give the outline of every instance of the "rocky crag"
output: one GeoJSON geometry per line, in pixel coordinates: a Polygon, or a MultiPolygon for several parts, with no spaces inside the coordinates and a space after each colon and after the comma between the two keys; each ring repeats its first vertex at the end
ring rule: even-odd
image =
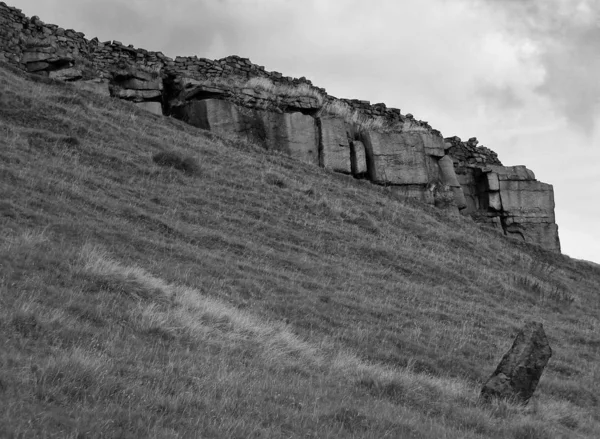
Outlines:
{"type": "Polygon", "coordinates": [[[472,216],[475,220],[499,229],[505,233],[554,251],[560,251],[558,228],[555,222],[552,185],[537,181],[532,171],[523,166],[503,166],[494,152],[477,144],[475,137],[464,142],[458,137],[445,138],[427,123],[381,103],[372,105],[367,101],[334,98],[305,78],[291,78],[252,63],[247,59],[232,56],[219,60],[191,57],[170,58],[161,53],[139,49],[114,41],[87,40],[82,33],[43,22],[37,17],[28,18],[19,10],[0,1],[0,60],[31,73],[70,82],[79,87],[132,102],[150,112],[174,116],[198,127],[221,133],[238,134],[270,149],[285,152],[304,162],[387,186],[399,197],[415,198],[448,210],[472,216]]]}

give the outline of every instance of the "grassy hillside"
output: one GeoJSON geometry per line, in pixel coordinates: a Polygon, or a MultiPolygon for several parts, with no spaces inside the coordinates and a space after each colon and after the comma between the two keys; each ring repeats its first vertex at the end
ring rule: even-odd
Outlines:
{"type": "Polygon", "coordinates": [[[420,205],[396,201],[385,188],[303,164],[236,139],[221,138],[171,119],[148,114],[127,103],[77,91],[67,84],[32,79],[3,65],[0,77],[0,437],[22,437],[385,438],[595,438],[600,430],[600,267],[513,241],[463,218],[420,205]],[[524,408],[501,402],[485,405],[477,401],[479,391],[527,318],[542,321],[554,352],[533,400],[524,408]],[[199,164],[179,169],[152,161],[159,152],[172,152],[199,164]]]}

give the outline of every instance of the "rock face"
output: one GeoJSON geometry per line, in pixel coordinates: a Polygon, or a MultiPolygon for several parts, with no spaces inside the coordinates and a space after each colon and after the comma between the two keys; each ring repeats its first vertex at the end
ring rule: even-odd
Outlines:
{"type": "Polygon", "coordinates": [[[517,336],[511,348],[504,356],[494,372],[482,388],[481,394],[484,399],[489,399],[493,397],[514,399],[521,403],[526,404],[534,393],[543,371],[551,356],[552,352],[541,323],[533,322],[528,322],[517,336]]]}
{"type": "Polygon", "coordinates": [[[472,215],[480,222],[502,229],[505,234],[527,242],[534,243],[553,251],[560,252],[560,244],[554,212],[554,193],[551,185],[537,181],[533,172],[524,166],[502,166],[495,153],[486,148],[478,147],[476,139],[472,138],[467,142],[463,142],[457,137],[445,138],[449,153],[452,158],[458,181],[465,195],[465,212],[472,215]]]}
{"type": "MultiPolygon", "coordinates": [[[[216,99],[206,99],[204,100],[192,100],[174,109],[174,115],[192,125],[221,134],[237,134],[263,146],[267,149],[284,152],[304,162],[319,165],[318,135],[315,119],[298,112],[292,113],[278,113],[244,108],[228,101],[216,99]]],[[[350,155],[348,147],[348,169],[350,155]]]]}
{"type": "Polygon", "coordinates": [[[414,198],[441,208],[452,214],[459,212],[470,215],[478,221],[501,230],[507,235],[560,252],[557,226],[555,222],[552,186],[536,180],[533,172],[522,166],[504,167],[494,152],[479,145],[474,137],[463,143],[458,137],[444,138],[426,122],[381,103],[373,104],[364,100],[334,98],[305,78],[287,77],[278,72],[270,72],[244,58],[232,56],[217,60],[195,57],[167,57],[161,53],[127,46],[118,41],[87,40],[84,34],[43,22],[37,17],[28,18],[19,10],[0,1],[0,61],[9,63],[31,73],[69,82],[78,87],[129,101],[141,108],[158,115],[164,114],[176,117],[201,128],[224,134],[241,136],[268,149],[284,152],[302,161],[333,171],[371,180],[375,184],[387,186],[398,198],[414,198]]]}
{"type": "Polygon", "coordinates": [[[338,172],[350,174],[352,171],[351,157],[352,127],[341,118],[329,117],[318,119],[321,155],[322,167],[338,172]]]}

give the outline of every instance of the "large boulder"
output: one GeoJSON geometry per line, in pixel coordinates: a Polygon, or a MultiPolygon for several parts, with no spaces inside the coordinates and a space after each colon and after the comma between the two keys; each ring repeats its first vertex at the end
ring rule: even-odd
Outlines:
{"type": "Polygon", "coordinates": [[[526,324],[516,337],[510,350],[505,354],[494,372],[484,385],[481,392],[482,396],[486,401],[494,397],[513,399],[521,403],[526,404],[534,393],[544,369],[550,359],[552,352],[541,323],[531,321],[526,324]]]}
{"type": "Polygon", "coordinates": [[[502,201],[502,207],[504,211],[511,215],[538,218],[543,217],[548,219],[549,221],[554,222],[554,197],[552,185],[536,181],[514,180],[501,180],[499,183],[499,190],[502,201]]]}
{"type": "Polygon", "coordinates": [[[315,119],[310,116],[299,113],[278,113],[245,108],[225,100],[215,99],[189,101],[182,105],[172,108],[173,115],[195,126],[221,134],[237,134],[270,150],[276,150],[284,152],[306,163],[319,165],[318,133],[315,119]]]}
{"type": "Polygon", "coordinates": [[[351,150],[347,126],[344,120],[340,118],[328,117],[319,119],[320,138],[322,151],[321,152],[322,164],[324,168],[339,172],[348,174],[352,172],[351,159],[351,150]]]}
{"type": "Polygon", "coordinates": [[[428,160],[429,156],[425,152],[424,136],[419,132],[387,132],[367,131],[362,134],[362,140],[365,146],[367,156],[368,172],[372,181],[382,184],[403,185],[425,185],[439,176],[439,170],[436,161],[428,160]]]}
{"type": "Polygon", "coordinates": [[[262,120],[267,130],[267,135],[265,142],[268,149],[273,150],[280,150],[301,161],[318,166],[319,162],[318,132],[316,121],[313,117],[298,112],[292,113],[278,113],[254,110],[258,118],[262,120]]]}
{"type": "MultiPolygon", "coordinates": [[[[496,217],[494,224],[498,224],[507,235],[541,246],[549,250],[560,252],[560,243],[558,235],[558,227],[555,222],[553,186],[548,184],[537,181],[533,172],[524,166],[476,165],[468,165],[464,167],[458,167],[457,178],[463,190],[467,206],[464,212],[474,216],[478,219],[496,217]]],[[[440,159],[441,168],[443,163],[440,159]]]]}

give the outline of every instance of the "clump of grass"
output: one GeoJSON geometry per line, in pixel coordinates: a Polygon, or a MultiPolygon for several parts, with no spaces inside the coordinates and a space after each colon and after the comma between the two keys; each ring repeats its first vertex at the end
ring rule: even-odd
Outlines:
{"type": "Polygon", "coordinates": [[[248,80],[245,84],[246,87],[251,88],[257,90],[262,90],[267,92],[274,93],[276,87],[274,83],[270,79],[266,77],[256,77],[248,80]]]}
{"type": "Polygon", "coordinates": [[[269,78],[263,77],[257,77],[249,79],[244,86],[250,88],[257,90],[262,90],[275,95],[290,97],[304,97],[315,98],[320,106],[323,104],[324,98],[323,93],[307,84],[301,84],[297,86],[285,85],[276,85],[269,78]]]}
{"type": "Polygon", "coordinates": [[[280,176],[276,174],[272,173],[267,173],[264,178],[266,183],[280,188],[283,188],[287,186],[285,180],[280,176]]]}
{"type": "Polygon", "coordinates": [[[191,156],[185,156],[179,152],[171,151],[165,151],[154,154],[152,158],[155,163],[160,166],[169,167],[182,171],[189,175],[198,175],[200,172],[200,166],[195,158],[191,156]]]}
{"type": "Polygon", "coordinates": [[[552,279],[552,283],[542,280],[537,276],[530,273],[509,273],[510,283],[518,288],[532,293],[543,303],[550,301],[556,303],[564,305],[571,305],[577,300],[577,296],[572,293],[569,288],[564,285],[556,279],[552,279]]]}

